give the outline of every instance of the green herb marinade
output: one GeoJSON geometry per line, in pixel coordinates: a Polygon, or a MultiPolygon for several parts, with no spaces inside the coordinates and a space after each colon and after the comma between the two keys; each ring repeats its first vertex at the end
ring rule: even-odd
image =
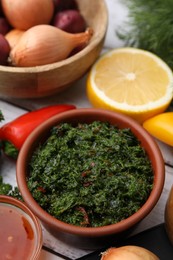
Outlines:
{"type": "Polygon", "coordinates": [[[172,69],[173,67],[173,14],[173,0],[122,0],[122,3],[128,7],[128,18],[126,22],[119,28],[117,33],[120,38],[125,41],[126,46],[132,46],[147,50],[152,52],[156,54],[162,58],[172,69]]]}
{"type": "Polygon", "coordinates": [[[90,124],[78,124],[76,127],[66,123],[53,128],[50,136],[45,143],[38,148],[32,157],[30,164],[30,175],[28,178],[28,186],[35,199],[44,209],[55,217],[68,223],[81,226],[90,226],[94,227],[112,224],[121,221],[136,212],[144,203],[147,199],[152,189],[153,177],[153,173],[151,164],[144,150],[133,134],[129,129],[119,129],[107,123],[99,122],[96,121],[90,124]]]}

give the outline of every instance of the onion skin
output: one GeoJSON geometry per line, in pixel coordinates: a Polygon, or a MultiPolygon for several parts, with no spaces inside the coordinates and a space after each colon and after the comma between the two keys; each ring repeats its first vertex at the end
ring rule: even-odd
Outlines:
{"type": "Polygon", "coordinates": [[[49,25],[39,25],[31,28],[24,33],[18,42],[10,52],[10,59],[13,66],[25,67],[29,67],[49,64],[63,60],[67,58],[73,49],[77,47],[88,43],[93,33],[93,29],[89,28],[84,32],[76,34],[71,34],[63,31],[53,26],[49,25]]]}
{"type": "Polygon", "coordinates": [[[165,226],[166,232],[170,241],[172,244],[173,246],[173,186],[172,186],[166,203],[165,210],[165,226]]]}
{"type": "Polygon", "coordinates": [[[8,21],[11,25],[13,27],[17,29],[23,30],[27,30],[33,26],[40,24],[49,24],[53,16],[54,10],[54,5],[52,0],[14,0],[1,0],[2,8],[5,15],[8,21]]]}
{"type": "Polygon", "coordinates": [[[9,31],[5,36],[5,37],[7,40],[9,44],[11,49],[14,48],[15,44],[16,45],[20,38],[23,34],[25,31],[17,29],[13,29],[9,31]]]}
{"type": "Polygon", "coordinates": [[[101,260],[139,260],[159,260],[159,259],[155,254],[148,250],[142,247],[130,245],[128,246],[124,246],[116,248],[110,248],[104,252],[102,253],[101,260]]]}

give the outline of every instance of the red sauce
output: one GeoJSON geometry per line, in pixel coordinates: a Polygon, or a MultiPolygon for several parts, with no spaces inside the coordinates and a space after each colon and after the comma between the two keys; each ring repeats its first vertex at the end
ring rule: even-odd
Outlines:
{"type": "Polygon", "coordinates": [[[18,210],[14,208],[10,207],[6,205],[0,205],[0,259],[3,260],[11,260],[9,259],[18,260],[24,260],[31,259],[30,257],[32,254],[34,247],[34,233],[31,225],[25,216],[23,216],[21,212],[18,210]]]}

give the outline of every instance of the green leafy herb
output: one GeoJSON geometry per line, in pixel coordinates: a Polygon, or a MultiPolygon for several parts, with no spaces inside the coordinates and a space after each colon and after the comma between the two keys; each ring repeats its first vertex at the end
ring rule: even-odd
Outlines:
{"type": "Polygon", "coordinates": [[[12,189],[9,193],[8,195],[13,197],[19,200],[23,201],[23,199],[19,190],[18,187],[16,187],[12,188],[12,189]]]}
{"type": "Polygon", "coordinates": [[[3,119],[4,120],[3,114],[2,113],[0,109],[0,123],[3,119]]]}
{"type": "Polygon", "coordinates": [[[28,186],[35,200],[47,211],[55,217],[61,220],[75,225],[86,226],[101,226],[115,223],[135,213],[146,201],[152,189],[153,179],[153,175],[151,163],[142,147],[130,129],[120,129],[107,123],[99,122],[94,122],[90,124],[79,124],[75,126],[65,123],[54,128],[50,136],[45,143],[38,148],[32,157],[30,164],[30,174],[28,177],[28,186]]]}
{"type": "Polygon", "coordinates": [[[0,174],[0,195],[8,195],[12,189],[12,186],[9,184],[4,183],[3,180],[2,176],[0,174]]]}
{"type": "Polygon", "coordinates": [[[14,189],[11,184],[7,183],[6,184],[3,180],[3,178],[0,174],[0,195],[4,195],[11,196],[18,199],[23,201],[21,194],[19,191],[18,187],[14,187],[14,189]]]}
{"type": "MultiPolygon", "coordinates": [[[[5,195],[14,197],[20,200],[23,200],[20,192],[19,191],[18,187],[14,187],[14,189],[11,184],[7,183],[5,183],[2,176],[0,174],[0,195],[5,195]]],[[[3,114],[2,113],[0,109],[0,121],[4,120],[3,114]]],[[[1,154],[1,148],[3,144],[2,143],[0,139],[0,156],[1,154]]]]}
{"type": "Polygon", "coordinates": [[[117,33],[119,37],[125,41],[126,45],[141,48],[152,52],[156,54],[162,58],[169,66],[173,68],[173,6],[173,1],[171,0],[122,0],[127,6],[129,10],[129,18],[127,22],[119,29],[117,33]]]}
{"type": "Polygon", "coordinates": [[[2,141],[2,145],[4,153],[8,156],[14,159],[16,159],[18,155],[19,151],[11,142],[7,141],[2,141]]]}

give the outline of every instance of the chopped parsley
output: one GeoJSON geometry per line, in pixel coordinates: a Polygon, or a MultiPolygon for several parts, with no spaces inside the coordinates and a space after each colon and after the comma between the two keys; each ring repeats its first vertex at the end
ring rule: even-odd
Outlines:
{"type": "Polygon", "coordinates": [[[153,186],[153,172],[151,163],[145,151],[141,146],[139,142],[130,129],[120,129],[108,123],[97,121],[90,124],[80,124],[73,126],[67,123],[63,123],[53,128],[50,135],[44,144],[41,144],[34,153],[30,162],[30,173],[27,180],[29,189],[35,199],[40,205],[45,210],[59,220],[75,225],[87,227],[97,227],[116,223],[128,217],[137,211],[145,202],[149,196],[153,186]]]}

